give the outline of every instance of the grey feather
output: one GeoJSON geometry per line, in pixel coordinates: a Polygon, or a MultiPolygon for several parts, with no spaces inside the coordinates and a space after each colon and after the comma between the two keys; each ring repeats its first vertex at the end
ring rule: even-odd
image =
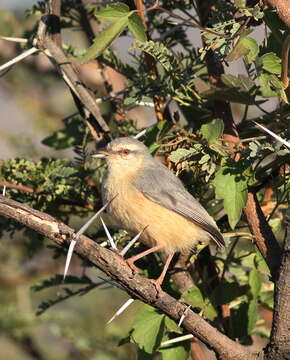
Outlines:
{"type": "Polygon", "coordinates": [[[152,163],[147,165],[137,177],[133,185],[149,199],[185,217],[209,233],[212,239],[220,246],[226,246],[223,237],[214,221],[202,206],[184,187],[181,181],[170,171],[162,164],[155,162],[152,158],[152,163]]]}

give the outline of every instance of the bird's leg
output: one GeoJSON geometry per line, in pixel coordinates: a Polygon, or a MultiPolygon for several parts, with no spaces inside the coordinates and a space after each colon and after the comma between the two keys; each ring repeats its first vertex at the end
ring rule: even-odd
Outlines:
{"type": "Polygon", "coordinates": [[[158,294],[159,296],[162,292],[162,290],[161,286],[164,280],[165,276],[170,264],[172,259],[174,255],[174,253],[170,253],[167,258],[162,271],[160,275],[157,279],[149,279],[155,286],[158,294]]]}
{"type": "MultiPolygon", "coordinates": [[[[155,285],[158,295],[163,292],[161,286],[164,280],[167,271],[172,259],[174,255],[174,253],[170,253],[167,258],[162,271],[160,275],[157,279],[148,279],[155,285]]],[[[136,267],[134,264],[134,262],[143,257],[149,254],[157,251],[163,248],[163,246],[158,245],[148,249],[147,250],[136,255],[126,260],[126,261],[130,268],[134,271],[136,271],[136,267]]]]}
{"type": "Polygon", "coordinates": [[[138,272],[138,270],[134,263],[141,258],[149,254],[157,251],[161,249],[163,247],[159,245],[157,245],[142,252],[126,260],[126,261],[129,266],[134,272],[138,272]]]}

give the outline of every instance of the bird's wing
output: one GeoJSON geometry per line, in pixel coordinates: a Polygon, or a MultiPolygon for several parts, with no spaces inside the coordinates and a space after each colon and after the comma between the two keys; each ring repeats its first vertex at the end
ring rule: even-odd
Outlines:
{"type": "Polygon", "coordinates": [[[214,221],[202,206],[192,195],[187,192],[182,183],[176,176],[163,165],[154,163],[152,166],[145,167],[137,177],[134,184],[137,189],[145,196],[149,199],[185,217],[209,233],[212,239],[220,246],[226,246],[222,235],[216,225],[214,221]]]}

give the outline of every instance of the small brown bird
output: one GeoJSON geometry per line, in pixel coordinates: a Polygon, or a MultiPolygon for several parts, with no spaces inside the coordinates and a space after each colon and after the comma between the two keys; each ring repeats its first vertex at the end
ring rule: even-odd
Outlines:
{"type": "Polygon", "coordinates": [[[208,244],[213,241],[220,246],[225,246],[224,240],[214,220],[194,197],[186,191],[182,183],[175,175],[162,164],[155,161],[144,144],[133,138],[126,137],[112,140],[105,149],[96,152],[107,159],[108,169],[105,175],[102,187],[102,194],[104,203],[114,198],[109,205],[107,209],[121,227],[136,234],[142,231],[141,240],[149,249],[127,260],[130,266],[133,266],[134,262],[147,254],[157,251],[162,251],[168,256],[162,272],[158,279],[154,281],[157,289],[161,292],[161,285],[172,258],[175,252],[181,252],[195,248],[199,244],[208,244]]]}

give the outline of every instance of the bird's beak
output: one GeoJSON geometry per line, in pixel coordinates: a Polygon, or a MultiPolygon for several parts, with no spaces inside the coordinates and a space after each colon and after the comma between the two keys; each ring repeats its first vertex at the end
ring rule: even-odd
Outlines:
{"type": "Polygon", "coordinates": [[[91,156],[94,158],[104,158],[110,155],[110,153],[105,149],[99,149],[91,156]]]}

